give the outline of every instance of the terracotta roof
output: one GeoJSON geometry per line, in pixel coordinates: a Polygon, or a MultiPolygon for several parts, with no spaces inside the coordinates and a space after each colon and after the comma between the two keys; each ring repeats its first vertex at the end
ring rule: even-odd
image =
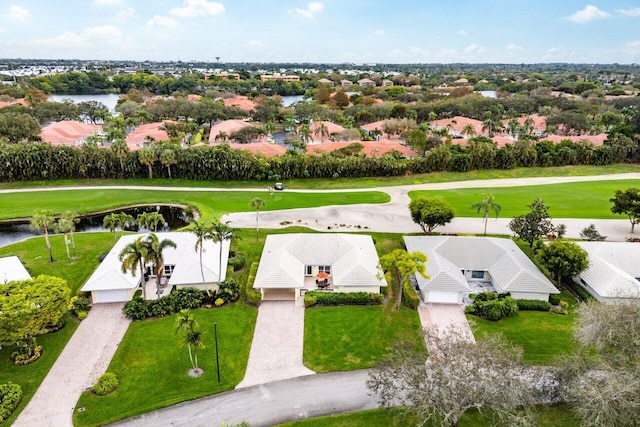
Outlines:
{"type": "Polygon", "coordinates": [[[237,95],[233,97],[223,99],[223,104],[224,102],[225,107],[235,107],[247,111],[253,110],[257,106],[257,102],[251,100],[245,96],[237,95]]]}
{"type": "Polygon", "coordinates": [[[593,143],[594,146],[601,146],[607,138],[607,134],[601,133],[602,134],[592,135],[570,136],[554,135],[550,135],[542,139],[543,140],[550,141],[555,143],[559,143],[563,140],[569,140],[575,143],[576,142],[587,141],[593,143]]]}
{"type": "MultiPolygon", "coordinates": [[[[319,141],[320,137],[318,129],[320,128],[321,124],[325,125],[327,129],[329,134],[339,133],[345,130],[345,128],[341,126],[331,122],[327,121],[317,121],[309,126],[311,133],[311,138],[319,141]]],[[[325,138],[327,137],[322,137],[325,138]]]]}
{"type": "MultiPolygon", "coordinates": [[[[281,145],[276,144],[267,142],[253,142],[248,144],[234,143],[229,143],[230,149],[243,150],[248,151],[256,155],[263,155],[266,157],[272,157],[284,154],[287,150],[287,148],[281,145]]],[[[221,145],[219,144],[211,144],[214,145],[221,145]]]]}
{"type": "Polygon", "coordinates": [[[137,127],[126,136],[126,141],[132,151],[141,148],[141,144],[145,143],[147,135],[155,141],[165,141],[170,139],[166,131],[159,129],[165,125],[161,121],[152,123],[141,125],[137,127]]]}
{"type": "Polygon", "coordinates": [[[405,158],[412,157],[418,157],[417,153],[404,145],[398,143],[398,142],[387,140],[383,140],[379,141],[354,141],[332,142],[325,142],[308,146],[307,152],[311,154],[319,155],[323,153],[328,153],[348,146],[355,143],[359,143],[363,145],[362,153],[363,153],[368,157],[379,157],[394,150],[400,152],[405,158]]]}
{"type": "Polygon", "coordinates": [[[103,128],[98,125],[88,124],[77,121],[61,121],[42,128],[40,135],[43,141],[55,145],[69,145],[78,146],[85,142],[87,137],[93,133],[99,131],[103,128]]]}
{"type": "Polygon", "coordinates": [[[483,125],[482,121],[461,116],[456,116],[452,118],[436,120],[429,123],[431,127],[437,129],[446,128],[450,128],[454,132],[458,134],[462,134],[462,130],[464,129],[466,125],[470,124],[473,126],[476,135],[483,135],[484,133],[482,130],[483,125]]]}
{"type": "Polygon", "coordinates": [[[187,100],[192,102],[196,102],[198,101],[202,98],[200,95],[196,94],[188,94],[187,96],[187,100]]]}
{"type": "MultiPolygon", "coordinates": [[[[517,122],[521,125],[525,125],[524,124],[527,118],[531,118],[533,122],[533,129],[539,131],[544,131],[546,128],[546,117],[535,114],[530,114],[532,115],[516,118],[517,122]]],[[[502,122],[506,124],[511,120],[506,119],[502,122]]]]}
{"type": "Polygon", "coordinates": [[[326,78],[323,78],[318,80],[318,83],[323,84],[329,85],[333,85],[334,83],[334,82],[326,78]]]}
{"type": "Polygon", "coordinates": [[[11,101],[6,102],[4,101],[0,101],[0,109],[3,108],[7,107],[11,105],[19,104],[24,106],[28,106],[24,98],[18,98],[20,99],[15,99],[11,101]]]}
{"type": "MultiPolygon", "coordinates": [[[[209,143],[219,142],[215,140],[216,136],[221,132],[225,132],[228,137],[232,133],[246,127],[255,127],[259,124],[246,122],[242,120],[236,119],[232,119],[230,120],[226,120],[215,124],[211,126],[210,130],[209,143]]],[[[266,140],[266,137],[260,137],[261,142],[262,141],[266,140]]]]}
{"type": "Polygon", "coordinates": [[[362,125],[361,128],[369,132],[370,132],[377,129],[381,131],[384,125],[385,120],[380,120],[374,122],[362,125]]]}

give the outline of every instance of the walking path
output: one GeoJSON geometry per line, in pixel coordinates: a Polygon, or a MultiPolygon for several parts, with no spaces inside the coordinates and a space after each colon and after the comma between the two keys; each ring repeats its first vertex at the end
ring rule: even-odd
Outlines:
{"type": "Polygon", "coordinates": [[[315,374],[316,373],[303,365],[304,307],[296,306],[293,301],[263,301],[260,305],[246,372],[244,378],[236,388],[243,388],[259,384],[286,379],[315,374]]]}
{"type": "Polygon", "coordinates": [[[123,315],[121,303],[94,305],[86,319],[82,321],[32,398],[13,424],[14,427],[71,427],[73,410],[82,392],[95,383],[99,376],[105,372],[130,323],[123,315]]]}
{"type": "Polygon", "coordinates": [[[223,422],[227,424],[236,424],[245,421],[253,427],[269,426],[293,420],[310,418],[339,413],[358,411],[377,408],[378,404],[375,397],[369,395],[366,383],[368,376],[368,370],[354,371],[312,375],[239,389],[168,407],[113,424],[113,426],[130,427],[163,427],[220,426],[223,422]]]}

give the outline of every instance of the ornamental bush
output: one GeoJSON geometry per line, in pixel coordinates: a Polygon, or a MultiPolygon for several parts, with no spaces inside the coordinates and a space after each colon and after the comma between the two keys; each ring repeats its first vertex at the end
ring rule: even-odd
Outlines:
{"type": "Polygon", "coordinates": [[[253,262],[250,268],[249,274],[245,285],[246,299],[247,303],[258,307],[262,299],[262,294],[254,288],[255,277],[256,275],[259,263],[257,262],[253,262]]]}
{"type": "Polygon", "coordinates": [[[317,303],[317,299],[314,295],[310,295],[310,294],[308,291],[304,296],[304,304],[306,308],[310,307],[316,304],[317,303]]]}
{"type": "Polygon", "coordinates": [[[123,309],[125,316],[130,318],[133,320],[142,320],[149,316],[149,309],[146,302],[141,297],[137,297],[126,303],[123,309]]]}
{"type": "Polygon", "coordinates": [[[240,286],[231,278],[227,279],[219,285],[219,288],[216,293],[216,299],[222,299],[226,303],[237,301],[240,295],[240,286]]]}
{"type": "Polygon", "coordinates": [[[119,382],[117,377],[114,373],[106,372],[98,380],[91,388],[92,392],[99,396],[104,396],[109,394],[116,390],[119,386],[119,382]]]}
{"type": "Polygon", "coordinates": [[[383,300],[383,295],[376,293],[356,292],[350,293],[334,292],[312,291],[308,291],[304,296],[312,296],[316,298],[316,304],[321,305],[370,305],[381,304],[383,300]]]}
{"type": "Polygon", "coordinates": [[[410,281],[406,281],[403,285],[403,300],[406,305],[410,308],[415,309],[419,306],[421,301],[420,297],[412,285],[410,281]]]}
{"type": "Polygon", "coordinates": [[[519,310],[526,311],[549,311],[551,308],[551,303],[547,301],[538,300],[522,299],[517,299],[516,301],[519,310]]]}
{"type": "Polygon", "coordinates": [[[489,292],[485,292],[477,294],[471,294],[470,297],[473,301],[472,308],[466,311],[488,320],[496,321],[506,317],[511,317],[517,314],[518,310],[518,304],[507,294],[496,294],[489,292]]]}
{"type": "Polygon", "coordinates": [[[199,308],[202,304],[204,297],[204,293],[196,288],[187,287],[185,288],[180,288],[175,290],[167,297],[173,299],[176,311],[177,312],[183,309],[192,309],[199,308]]]}
{"type": "Polygon", "coordinates": [[[11,416],[20,403],[23,396],[23,393],[20,385],[9,382],[4,384],[0,384],[0,424],[11,416]]]}
{"type": "Polygon", "coordinates": [[[549,301],[551,305],[559,305],[561,300],[559,294],[550,294],[549,297],[549,301]]]}

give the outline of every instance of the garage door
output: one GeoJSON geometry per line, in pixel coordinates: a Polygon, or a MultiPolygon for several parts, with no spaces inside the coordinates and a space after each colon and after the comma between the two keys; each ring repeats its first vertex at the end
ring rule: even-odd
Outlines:
{"type": "Polygon", "coordinates": [[[457,304],[459,301],[459,292],[432,291],[427,294],[426,302],[431,303],[450,303],[457,304]]]}
{"type": "Polygon", "coordinates": [[[295,301],[295,295],[296,289],[291,289],[286,288],[286,289],[264,289],[263,301],[280,301],[284,300],[289,301],[295,301]]]}
{"type": "Polygon", "coordinates": [[[125,290],[112,290],[92,291],[92,295],[93,303],[103,303],[120,302],[124,302],[129,301],[129,295],[128,290],[124,289],[125,290]]]}

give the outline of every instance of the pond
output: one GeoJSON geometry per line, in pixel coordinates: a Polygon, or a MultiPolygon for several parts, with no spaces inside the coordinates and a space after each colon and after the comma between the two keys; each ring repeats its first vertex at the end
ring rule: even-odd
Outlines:
{"type": "Polygon", "coordinates": [[[99,102],[103,104],[108,108],[110,113],[113,114],[115,113],[115,108],[120,95],[116,94],[96,94],[92,95],[49,95],[49,101],[54,102],[62,102],[65,100],[70,100],[77,104],[81,102],[91,101],[95,101],[99,102]]]}
{"type": "MultiPolygon", "coordinates": [[[[140,214],[144,212],[159,212],[165,218],[165,224],[158,226],[158,231],[172,231],[186,226],[191,217],[181,208],[173,206],[159,205],[143,206],[124,209],[120,209],[93,215],[82,217],[76,227],[76,232],[107,231],[102,226],[104,217],[108,215],[112,212],[117,213],[123,212],[133,216],[135,218],[140,214]]],[[[30,230],[29,222],[2,222],[0,225],[0,246],[4,246],[34,236],[42,235],[42,233],[30,230]]],[[[150,230],[144,228],[140,228],[134,226],[126,229],[129,231],[137,231],[146,232],[150,230]]]]}

